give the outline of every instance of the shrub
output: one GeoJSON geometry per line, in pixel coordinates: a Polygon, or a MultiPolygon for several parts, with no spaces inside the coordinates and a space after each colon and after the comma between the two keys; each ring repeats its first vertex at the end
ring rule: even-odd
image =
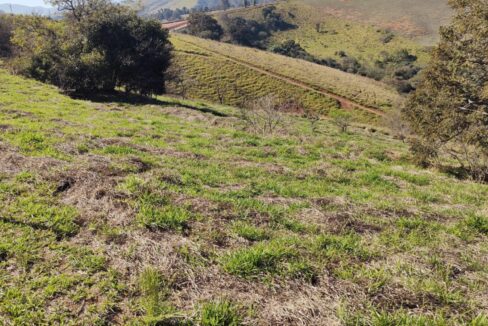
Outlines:
{"type": "Polygon", "coordinates": [[[334,124],[338,126],[342,132],[346,133],[348,128],[351,124],[352,120],[352,116],[350,113],[343,110],[336,110],[332,112],[331,111],[330,116],[334,124]]]}
{"type": "Polygon", "coordinates": [[[199,325],[206,326],[237,326],[241,324],[241,318],[238,311],[238,308],[229,301],[225,300],[220,301],[212,302],[204,304],[201,310],[200,319],[199,325]]]}
{"type": "Polygon", "coordinates": [[[311,55],[297,43],[293,40],[288,40],[279,45],[272,47],[271,50],[272,52],[280,54],[294,58],[297,58],[313,62],[315,60],[313,56],[311,55]]]}
{"type": "MultiPolygon", "coordinates": [[[[436,144],[436,151],[431,154],[441,153],[457,161],[460,167],[471,174],[475,179],[482,180],[488,179],[488,114],[487,106],[488,94],[488,65],[487,60],[488,46],[486,42],[488,26],[488,9],[483,0],[464,1],[460,0],[454,0],[450,2],[456,12],[451,25],[441,29],[441,42],[433,52],[432,58],[415,93],[410,99],[404,110],[405,116],[423,143],[436,144]]],[[[422,152],[422,161],[433,162],[436,156],[423,155],[429,152],[422,152]]]]}
{"type": "Polygon", "coordinates": [[[14,26],[13,17],[5,14],[0,13],[0,57],[10,57],[13,53],[13,45],[11,39],[13,32],[14,26]]]}
{"type": "Polygon", "coordinates": [[[274,134],[280,126],[283,126],[283,120],[284,118],[282,110],[285,104],[275,96],[271,94],[246,104],[246,108],[241,109],[242,117],[247,125],[248,129],[254,132],[262,134],[274,134]]]}
{"type": "Polygon", "coordinates": [[[204,38],[215,40],[220,40],[223,35],[223,31],[222,27],[218,24],[217,20],[210,16],[206,14],[202,13],[192,13],[188,19],[189,25],[187,29],[189,34],[204,38]]]}
{"type": "Polygon", "coordinates": [[[410,132],[410,128],[407,122],[402,115],[400,111],[395,109],[390,109],[383,118],[384,123],[392,132],[395,138],[403,141],[409,136],[410,132]]]}

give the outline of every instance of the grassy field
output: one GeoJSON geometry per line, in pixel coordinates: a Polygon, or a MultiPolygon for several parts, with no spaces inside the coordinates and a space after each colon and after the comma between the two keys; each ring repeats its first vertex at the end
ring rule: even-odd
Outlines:
{"type": "Polygon", "coordinates": [[[300,2],[313,6],[316,11],[320,11],[332,14],[339,18],[363,22],[390,29],[397,31],[407,36],[411,37],[424,44],[430,45],[438,39],[438,30],[440,26],[448,23],[452,13],[447,0],[431,0],[427,1],[417,0],[411,0],[407,1],[401,0],[349,0],[345,1],[331,0],[305,0],[300,2]]]}
{"type": "MultiPolygon", "coordinates": [[[[337,12],[329,10],[326,4],[331,2],[308,1],[311,3],[300,1],[290,0],[276,3],[277,10],[288,22],[296,26],[296,28],[275,32],[270,39],[270,46],[276,45],[288,40],[296,40],[307,52],[320,59],[333,58],[340,61],[339,51],[344,51],[348,56],[356,58],[361,64],[370,67],[374,66],[374,61],[381,59],[382,52],[393,53],[405,49],[418,57],[418,65],[423,66],[429,61],[429,54],[426,48],[416,40],[407,37],[399,33],[388,32],[388,27],[381,27],[372,23],[367,23],[353,16],[342,16],[337,12]],[[320,24],[320,30],[318,33],[316,24],[320,24]],[[389,41],[385,43],[385,38],[389,41]]],[[[258,20],[263,18],[260,8],[234,14],[258,20]]],[[[369,1],[361,1],[362,5],[358,5],[358,11],[367,12],[365,8],[377,8],[369,1]],[[364,3],[368,5],[363,8],[364,3]]],[[[339,6],[354,6],[356,2],[348,2],[336,1],[339,6]]]]}
{"type": "MultiPolygon", "coordinates": [[[[398,106],[402,99],[393,89],[386,85],[376,81],[323,66],[259,50],[206,40],[182,34],[172,34],[172,41],[176,50],[175,62],[185,70],[186,79],[192,81],[188,87],[190,97],[218,101],[219,86],[225,81],[225,103],[233,105],[243,103],[246,99],[253,98],[272,93],[285,97],[297,99],[309,108],[325,114],[338,107],[337,100],[331,98],[314,90],[322,89],[328,92],[341,96],[359,104],[385,110],[398,106]],[[304,89],[292,83],[301,83],[312,89],[304,89]]],[[[358,109],[354,111],[360,121],[366,121],[376,118],[368,112],[358,109]]]]}
{"type": "Polygon", "coordinates": [[[112,324],[217,325],[487,325],[488,301],[488,186],[460,180],[433,170],[422,170],[409,163],[406,145],[372,129],[352,127],[345,133],[325,119],[312,128],[309,120],[283,115],[284,121],[272,135],[252,134],[236,109],[162,97],[145,103],[135,98],[114,97],[88,101],[70,99],[49,86],[0,72],[0,325],[53,324],[96,325],[112,324]]]}

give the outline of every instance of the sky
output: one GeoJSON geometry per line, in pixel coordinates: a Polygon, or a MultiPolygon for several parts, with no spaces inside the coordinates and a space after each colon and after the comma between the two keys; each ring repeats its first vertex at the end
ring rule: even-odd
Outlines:
{"type": "Polygon", "coordinates": [[[8,3],[21,5],[30,6],[34,6],[51,7],[51,6],[45,3],[44,0],[5,0],[0,0],[0,4],[8,3]]]}

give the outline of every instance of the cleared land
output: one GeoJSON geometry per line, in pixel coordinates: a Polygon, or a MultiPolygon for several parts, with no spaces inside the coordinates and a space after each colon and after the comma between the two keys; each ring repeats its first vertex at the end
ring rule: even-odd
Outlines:
{"type": "Polygon", "coordinates": [[[460,324],[485,325],[488,300],[488,186],[460,180],[435,171],[419,169],[408,162],[407,146],[385,134],[356,128],[344,134],[327,121],[320,121],[313,132],[309,121],[290,115],[274,135],[258,135],[248,132],[236,109],[165,98],[145,103],[132,98],[106,98],[96,101],[74,100],[59,94],[55,88],[0,72],[0,324],[129,324],[214,325],[217,318],[254,325],[361,325],[455,325],[460,324]]]}

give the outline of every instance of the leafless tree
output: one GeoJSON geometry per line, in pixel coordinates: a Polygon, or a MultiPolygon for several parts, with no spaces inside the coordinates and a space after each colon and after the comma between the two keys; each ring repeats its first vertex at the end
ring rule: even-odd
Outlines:
{"type": "Polygon", "coordinates": [[[410,128],[408,124],[404,119],[400,111],[399,110],[391,109],[383,118],[383,122],[385,126],[389,128],[395,137],[400,140],[405,141],[410,134],[411,133],[410,128]]]}
{"type": "Polygon", "coordinates": [[[253,132],[261,134],[274,134],[279,128],[284,126],[284,115],[282,111],[284,103],[278,99],[275,95],[269,93],[269,95],[262,97],[248,103],[245,107],[241,109],[241,114],[243,119],[246,123],[248,129],[253,132]]]}

